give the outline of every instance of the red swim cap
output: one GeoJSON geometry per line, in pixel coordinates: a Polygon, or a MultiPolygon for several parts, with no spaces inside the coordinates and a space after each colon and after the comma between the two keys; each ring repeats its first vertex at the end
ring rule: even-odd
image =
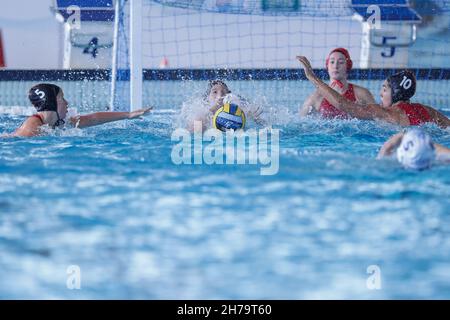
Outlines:
{"type": "Polygon", "coordinates": [[[348,72],[352,69],[353,65],[350,55],[347,49],[343,48],[336,48],[330,52],[326,60],[326,70],[328,67],[328,65],[331,54],[335,52],[338,52],[344,55],[346,59],[347,67],[347,72],[348,72]]]}

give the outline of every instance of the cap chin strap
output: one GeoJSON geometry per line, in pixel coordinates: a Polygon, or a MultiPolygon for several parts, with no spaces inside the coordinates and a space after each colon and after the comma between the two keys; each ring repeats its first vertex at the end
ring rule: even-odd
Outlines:
{"type": "Polygon", "coordinates": [[[57,119],[58,118],[54,125],[53,124],[53,128],[55,128],[61,126],[65,124],[65,121],[64,120],[60,118],[58,111],[55,111],[57,115],[57,119]]]}
{"type": "Polygon", "coordinates": [[[339,80],[333,80],[332,84],[333,85],[331,86],[336,85],[341,89],[345,88],[344,87],[344,84],[339,80]]]}

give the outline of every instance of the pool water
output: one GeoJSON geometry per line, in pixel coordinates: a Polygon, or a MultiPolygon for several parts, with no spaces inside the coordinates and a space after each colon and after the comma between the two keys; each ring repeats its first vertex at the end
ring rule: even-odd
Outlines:
{"type": "MultiPolygon", "coordinates": [[[[83,130],[71,129],[46,136],[27,139],[12,138],[0,139],[0,298],[128,299],[313,299],[450,298],[450,167],[438,164],[429,170],[421,172],[403,170],[395,160],[374,160],[382,143],[400,128],[368,121],[329,121],[313,119],[297,120],[292,111],[288,120],[272,124],[280,130],[280,169],[277,175],[261,176],[259,167],[248,165],[174,165],[171,160],[174,111],[164,110],[135,121],[123,121],[83,130]],[[373,291],[367,286],[368,266],[379,266],[382,287],[373,291]],[[81,270],[80,290],[68,290],[68,267],[75,265],[81,270]]],[[[0,115],[0,133],[11,132],[25,118],[11,115],[0,115]]],[[[431,126],[427,128],[437,142],[450,146],[450,131],[431,126]]]]}

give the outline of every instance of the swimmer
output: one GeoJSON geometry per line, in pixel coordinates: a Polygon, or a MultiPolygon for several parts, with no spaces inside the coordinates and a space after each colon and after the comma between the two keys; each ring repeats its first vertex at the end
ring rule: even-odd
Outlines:
{"type": "MultiPolygon", "coordinates": [[[[187,126],[189,130],[193,131],[195,121],[202,121],[203,130],[205,130],[212,127],[212,119],[217,110],[223,105],[225,97],[229,98],[243,110],[247,118],[253,119],[258,124],[263,124],[264,122],[261,118],[262,110],[261,108],[252,106],[247,100],[239,96],[232,94],[226,83],[220,80],[214,80],[208,82],[208,87],[203,97],[203,101],[204,107],[201,112],[188,122],[187,126]]],[[[182,115],[186,113],[182,111],[182,115]]]]}
{"type": "Polygon", "coordinates": [[[414,96],[416,88],[416,79],[412,72],[405,70],[390,76],[384,82],[380,93],[381,99],[381,105],[373,104],[364,105],[350,100],[342,96],[319,79],[315,74],[307,58],[303,56],[297,57],[303,67],[307,78],[316,86],[318,91],[337,108],[345,112],[358,119],[377,120],[382,120],[394,124],[403,126],[420,125],[427,123],[434,123],[443,128],[450,126],[450,120],[443,114],[431,107],[409,101],[414,96]]]}
{"type": "MultiPolygon", "coordinates": [[[[329,85],[333,89],[348,100],[364,105],[371,104],[375,104],[374,98],[368,89],[348,82],[348,75],[353,65],[349,52],[344,48],[336,48],[329,53],[325,65],[329,75],[330,80],[329,85]]],[[[352,118],[348,113],[337,108],[325,98],[322,95],[319,90],[315,90],[305,101],[299,112],[301,118],[312,114],[318,114],[322,117],[327,118],[334,118],[347,119],[352,118]]]]}
{"type": "Polygon", "coordinates": [[[450,163],[450,148],[441,145],[433,142],[430,136],[426,132],[421,129],[416,127],[411,129],[406,132],[401,132],[394,135],[387,141],[385,143],[380,150],[377,158],[379,159],[396,154],[397,160],[407,169],[421,170],[429,168],[435,160],[442,161],[450,163]]]}
{"type": "MultiPolygon", "coordinates": [[[[32,87],[29,91],[28,98],[38,112],[26,119],[20,127],[13,133],[9,136],[30,137],[38,135],[42,133],[40,129],[46,125],[51,128],[61,127],[65,124],[68,107],[68,102],[65,100],[63,90],[58,86],[52,84],[42,83],[32,87]]],[[[148,108],[130,112],[101,112],[71,117],[66,120],[73,126],[79,128],[83,128],[125,119],[135,119],[148,113],[153,108],[148,108]]]]}

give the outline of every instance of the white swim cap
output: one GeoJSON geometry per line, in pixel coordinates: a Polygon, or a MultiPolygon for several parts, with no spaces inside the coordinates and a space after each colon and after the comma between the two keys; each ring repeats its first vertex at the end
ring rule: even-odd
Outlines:
{"type": "Polygon", "coordinates": [[[435,158],[435,150],[431,138],[427,133],[422,130],[418,128],[414,128],[405,133],[401,143],[397,150],[397,159],[405,168],[417,170],[422,170],[430,167],[432,162],[435,158]]]}

